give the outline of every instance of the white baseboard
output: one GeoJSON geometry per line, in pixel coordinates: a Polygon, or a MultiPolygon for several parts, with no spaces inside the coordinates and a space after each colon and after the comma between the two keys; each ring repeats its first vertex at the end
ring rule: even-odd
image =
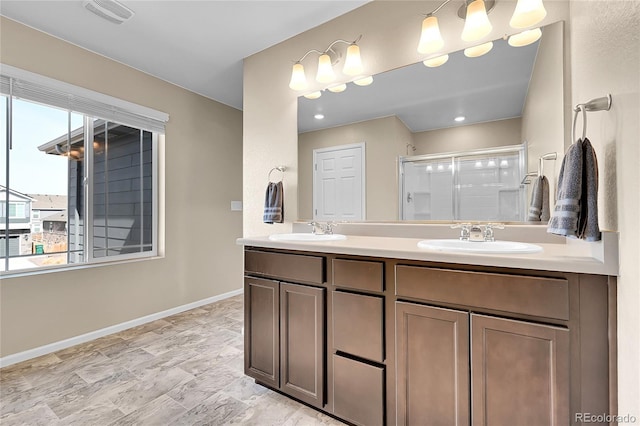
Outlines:
{"type": "Polygon", "coordinates": [[[236,290],[183,305],[111,326],[70,338],[7,356],[0,358],[0,368],[1,368],[51,353],[121,331],[153,321],[189,310],[208,304],[241,294],[243,293],[243,289],[236,290]]]}

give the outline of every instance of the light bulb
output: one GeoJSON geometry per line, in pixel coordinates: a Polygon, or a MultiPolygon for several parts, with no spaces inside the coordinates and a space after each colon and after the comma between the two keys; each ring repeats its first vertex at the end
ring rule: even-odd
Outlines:
{"type": "Polygon", "coordinates": [[[444,40],[443,40],[440,32],[437,18],[434,16],[429,16],[423,20],[421,35],[417,51],[422,54],[433,53],[444,47],[444,40]]]}
{"type": "Polygon", "coordinates": [[[373,81],[373,77],[371,76],[366,76],[368,77],[363,77],[359,79],[353,81],[353,83],[359,86],[365,86],[370,85],[373,81]]]}
{"type": "Polygon", "coordinates": [[[360,50],[358,44],[352,43],[347,49],[345,64],[343,68],[343,73],[346,75],[353,76],[362,74],[364,72],[363,67],[360,56],[360,50]]]}
{"type": "Polygon", "coordinates": [[[331,87],[328,87],[328,90],[334,93],[339,93],[344,91],[347,87],[347,85],[343,83],[343,84],[336,85],[331,87]]]}
{"type": "Polygon", "coordinates": [[[540,27],[535,29],[527,30],[517,34],[511,35],[508,40],[508,44],[513,47],[519,47],[526,46],[535,42],[541,38],[542,34],[540,27]]]}
{"type": "Polygon", "coordinates": [[[305,90],[308,86],[308,85],[304,71],[304,67],[300,62],[296,62],[293,66],[292,70],[291,79],[289,85],[291,89],[299,91],[300,90],[305,90]]]}
{"type": "Polygon", "coordinates": [[[428,59],[423,61],[423,64],[428,67],[437,67],[442,65],[447,62],[449,58],[449,54],[445,54],[434,58],[428,59]]]}
{"type": "Polygon", "coordinates": [[[321,83],[330,83],[334,81],[336,77],[332,67],[331,60],[330,56],[325,53],[319,57],[318,64],[318,68],[317,73],[316,80],[321,83]]]}
{"type": "Polygon", "coordinates": [[[514,28],[526,28],[537,24],[545,18],[547,13],[544,7],[542,0],[518,0],[515,10],[510,21],[510,26],[514,28]]]}
{"type": "Polygon", "coordinates": [[[465,22],[462,34],[461,35],[462,40],[470,42],[480,40],[492,31],[492,26],[488,18],[484,2],[483,0],[476,0],[468,5],[467,9],[465,22]]]}
{"type": "Polygon", "coordinates": [[[488,42],[480,45],[467,48],[464,51],[465,56],[470,57],[478,57],[483,55],[489,52],[493,47],[493,42],[488,42]]]}

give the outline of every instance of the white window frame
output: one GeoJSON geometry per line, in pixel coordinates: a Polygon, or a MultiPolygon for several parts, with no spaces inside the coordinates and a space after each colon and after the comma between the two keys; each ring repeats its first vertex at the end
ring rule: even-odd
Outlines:
{"type": "MultiPolygon", "coordinates": [[[[93,181],[93,174],[89,167],[84,167],[84,178],[85,182],[84,191],[86,203],[85,207],[86,219],[84,225],[84,253],[85,263],[89,264],[102,263],[120,260],[125,260],[152,257],[156,257],[158,252],[158,144],[159,134],[152,131],[152,242],[152,250],[146,251],[108,256],[95,257],[93,243],[94,220],[93,209],[94,204],[93,181]]],[[[94,141],[94,135],[93,117],[85,116],[84,123],[84,141],[94,141]]],[[[94,148],[92,142],[85,145],[85,162],[88,164],[93,164],[94,154],[94,148]]]]}
{"type": "MultiPolygon", "coordinates": [[[[93,118],[100,118],[111,122],[150,132],[152,136],[152,235],[151,250],[100,257],[94,257],[93,236],[93,187],[92,176],[94,152],[92,143],[85,143],[84,191],[85,203],[84,237],[82,254],[83,262],[67,263],[63,265],[14,270],[8,269],[10,258],[7,252],[7,257],[1,260],[7,266],[6,270],[0,272],[1,276],[26,273],[40,273],[55,269],[80,268],[93,264],[107,264],[127,260],[157,257],[159,252],[159,181],[159,137],[164,134],[164,127],[169,118],[168,114],[126,101],[23,70],[0,63],[0,92],[9,98],[8,114],[11,119],[11,105],[14,97],[84,115],[84,141],[93,141],[93,118]]],[[[7,151],[12,143],[12,131],[10,120],[7,124],[7,151]]],[[[23,202],[24,216],[28,210],[23,202]]],[[[73,252],[68,246],[67,252],[68,256],[73,252]]],[[[140,250],[146,247],[141,240],[140,250]]],[[[12,183],[7,182],[8,190],[12,183]]]]}

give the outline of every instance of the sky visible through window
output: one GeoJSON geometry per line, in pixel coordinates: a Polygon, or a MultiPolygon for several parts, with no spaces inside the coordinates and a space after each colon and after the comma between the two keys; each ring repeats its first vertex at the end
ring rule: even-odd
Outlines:
{"type": "MultiPolygon", "coordinates": [[[[46,154],[37,148],[42,145],[67,133],[68,129],[68,111],[62,110],[13,98],[13,145],[10,151],[10,188],[16,191],[28,194],[42,194],[67,195],[68,182],[67,169],[67,157],[63,156],[46,154]]],[[[0,103],[0,153],[0,184],[6,187],[6,112],[7,108],[5,96],[0,103]]],[[[81,127],[83,118],[81,114],[71,113],[71,130],[81,127]]]]}

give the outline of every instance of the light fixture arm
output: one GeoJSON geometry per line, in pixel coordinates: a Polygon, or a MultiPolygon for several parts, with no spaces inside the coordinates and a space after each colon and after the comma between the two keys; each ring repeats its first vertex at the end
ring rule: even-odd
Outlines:
{"type": "MultiPolygon", "coordinates": [[[[336,40],[331,43],[324,51],[320,51],[315,49],[312,49],[306,52],[296,63],[302,62],[309,54],[314,53],[320,55],[327,54],[330,52],[336,53],[332,49],[335,44],[340,43],[348,44],[349,45],[358,43],[362,37],[360,34],[354,41],[349,41],[341,39],[336,40]]],[[[449,0],[445,0],[448,2],[449,0]]]]}
{"type": "Polygon", "coordinates": [[[427,17],[435,15],[439,10],[451,1],[452,0],[444,0],[436,9],[431,12],[427,13],[425,16],[427,17]]]}

